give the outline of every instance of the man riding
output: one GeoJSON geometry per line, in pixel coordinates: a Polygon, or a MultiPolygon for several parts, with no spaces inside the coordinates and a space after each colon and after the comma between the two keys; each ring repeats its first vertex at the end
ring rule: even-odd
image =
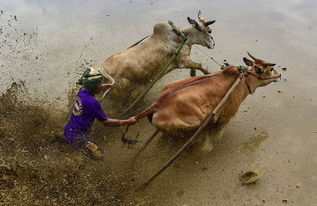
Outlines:
{"type": "Polygon", "coordinates": [[[99,72],[92,68],[88,68],[83,74],[81,78],[76,83],[82,86],[77,93],[75,102],[71,116],[64,128],[64,138],[66,142],[83,151],[87,153],[91,156],[96,159],[104,159],[103,151],[95,142],[91,141],[88,135],[89,130],[95,118],[100,121],[107,126],[114,126],[134,124],[136,121],[135,116],[125,120],[113,119],[109,118],[102,109],[100,103],[95,99],[95,95],[106,89],[113,88],[115,84],[103,84],[102,82],[104,79],[103,75],[99,72]]]}

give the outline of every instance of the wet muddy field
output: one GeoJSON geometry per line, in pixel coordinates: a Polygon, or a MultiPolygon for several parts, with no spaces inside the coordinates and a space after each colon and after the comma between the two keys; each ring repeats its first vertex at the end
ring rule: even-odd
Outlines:
{"type": "MultiPolygon", "coordinates": [[[[317,54],[317,2],[313,0],[293,0],[289,1],[275,0],[260,1],[206,0],[174,1],[132,0],[104,1],[100,0],[60,1],[13,1],[1,0],[0,5],[0,196],[0,205],[110,205],[169,206],[252,205],[265,206],[294,205],[317,206],[317,54]],[[202,152],[199,141],[192,144],[177,161],[145,189],[137,190],[140,185],[159,168],[181,147],[185,140],[173,141],[167,137],[161,137],[154,140],[135,161],[134,156],[142,146],[143,142],[129,148],[123,147],[120,138],[125,127],[104,128],[96,121],[93,126],[92,136],[106,151],[106,162],[94,161],[67,145],[62,138],[66,115],[73,100],[73,92],[76,88],[75,82],[87,66],[99,67],[108,56],[126,48],[151,33],[155,23],[171,20],[180,28],[188,27],[187,16],[197,18],[198,9],[202,11],[202,16],[209,20],[216,20],[212,27],[216,45],[213,51],[200,46],[194,47],[191,55],[192,59],[205,65],[210,72],[219,71],[219,66],[207,56],[211,56],[220,63],[225,59],[231,64],[242,65],[247,51],[260,58],[277,64],[276,68],[282,73],[282,80],[259,89],[245,100],[225,131],[224,137],[215,144],[214,150],[209,153],[202,152]],[[254,185],[241,185],[241,175],[248,169],[258,172],[259,179],[254,185]]],[[[167,75],[153,88],[145,99],[145,104],[150,104],[165,83],[190,76],[188,70],[176,70],[167,75]]],[[[128,137],[141,133],[139,139],[144,141],[156,130],[145,118],[130,129],[128,137]]],[[[104,103],[104,110],[111,115],[111,109],[104,103]]]]}

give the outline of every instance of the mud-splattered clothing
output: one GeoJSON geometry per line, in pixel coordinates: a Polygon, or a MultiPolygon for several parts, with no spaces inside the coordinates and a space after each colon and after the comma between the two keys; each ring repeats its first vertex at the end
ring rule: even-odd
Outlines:
{"type": "Polygon", "coordinates": [[[76,101],[70,119],[67,123],[64,128],[64,137],[67,142],[75,145],[80,146],[90,140],[87,136],[89,130],[95,118],[101,121],[108,119],[107,115],[105,114],[100,105],[100,104],[94,97],[91,93],[83,88],[81,88],[78,92],[76,97],[76,101]]]}

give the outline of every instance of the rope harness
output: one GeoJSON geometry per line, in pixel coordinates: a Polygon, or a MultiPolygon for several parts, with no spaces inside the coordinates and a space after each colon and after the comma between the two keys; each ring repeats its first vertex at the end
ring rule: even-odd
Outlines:
{"type": "MultiPolygon", "coordinates": [[[[249,74],[255,77],[260,80],[265,80],[276,79],[281,78],[281,74],[276,76],[268,77],[263,77],[260,75],[256,73],[255,73],[249,69],[247,69],[244,75],[246,78],[249,74]]],[[[252,91],[250,86],[246,79],[245,78],[245,82],[247,86],[249,93],[250,94],[252,94],[252,91]]]]}

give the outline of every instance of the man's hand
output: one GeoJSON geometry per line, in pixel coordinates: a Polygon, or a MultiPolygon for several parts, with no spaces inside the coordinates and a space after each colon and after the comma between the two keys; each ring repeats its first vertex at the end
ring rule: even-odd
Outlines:
{"type": "Polygon", "coordinates": [[[134,116],[130,117],[130,118],[126,120],[126,124],[131,125],[135,124],[137,122],[137,118],[136,120],[135,116],[134,116]]]}

